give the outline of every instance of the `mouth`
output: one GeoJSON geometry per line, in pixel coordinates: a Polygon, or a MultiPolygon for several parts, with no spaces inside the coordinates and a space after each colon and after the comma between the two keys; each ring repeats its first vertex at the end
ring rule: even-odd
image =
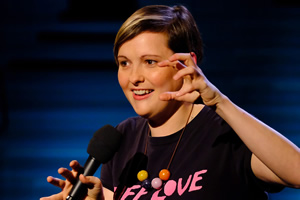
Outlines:
{"type": "Polygon", "coordinates": [[[153,92],[155,90],[150,90],[142,89],[140,90],[132,90],[132,92],[136,95],[141,96],[149,94],[153,92]]]}

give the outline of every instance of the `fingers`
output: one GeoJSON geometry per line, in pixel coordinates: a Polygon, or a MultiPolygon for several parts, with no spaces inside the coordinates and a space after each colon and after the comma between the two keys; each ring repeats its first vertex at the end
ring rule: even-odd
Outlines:
{"type": "Polygon", "coordinates": [[[61,194],[59,193],[60,194],[56,194],[48,197],[43,197],[39,199],[41,200],[63,200],[63,198],[61,194]]]}
{"type": "MultiPolygon", "coordinates": [[[[162,61],[158,63],[157,62],[158,66],[163,67],[170,65],[171,63],[175,64],[176,63],[180,63],[186,66],[190,66],[191,65],[196,66],[195,58],[194,60],[195,55],[192,51],[191,53],[176,53],[172,55],[172,56],[167,59],[169,60],[166,60],[162,61]]],[[[181,65],[177,66],[180,67],[180,66],[181,65]]]]}
{"type": "Polygon", "coordinates": [[[196,91],[188,92],[185,93],[178,91],[179,92],[166,92],[161,94],[160,96],[160,100],[167,101],[175,100],[179,101],[183,101],[191,103],[194,103],[200,97],[200,93],[196,91]],[[185,95],[183,97],[182,93],[185,95]]]}
{"type": "Polygon", "coordinates": [[[196,66],[196,55],[192,52],[190,53],[176,53],[171,56],[168,60],[171,62],[177,61],[177,60],[182,62],[184,65],[189,66],[196,66]]]}
{"type": "Polygon", "coordinates": [[[191,80],[195,79],[200,76],[203,75],[198,71],[197,71],[195,67],[185,67],[185,68],[179,71],[175,74],[173,78],[175,79],[173,80],[177,80],[183,78],[186,80],[191,80]]]}
{"type": "Polygon", "coordinates": [[[189,53],[176,53],[171,56],[169,58],[170,61],[181,60],[185,60],[191,56],[191,54],[189,53]]]}
{"type": "Polygon", "coordinates": [[[63,189],[65,185],[65,181],[57,178],[51,177],[53,176],[48,176],[47,179],[47,181],[53,185],[58,187],[62,189],[63,189]]]}
{"type": "Polygon", "coordinates": [[[186,76],[191,75],[189,76],[193,75],[195,70],[194,67],[188,67],[181,62],[179,61],[174,61],[172,62],[168,60],[166,60],[159,63],[157,64],[161,67],[173,67],[177,72],[172,79],[177,80],[181,78],[188,78],[184,76],[186,76]]]}
{"type": "Polygon", "coordinates": [[[162,61],[158,63],[157,62],[158,66],[163,67],[168,67],[170,66],[176,69],[176,70],[180,70],[186,67],[183,63],[177,60],[173,61],[167,60],[163,60],[165,61],[162,61]]]}
{"type": "MultiPolygon", "coordinates": [[[[72,184],[73,184],[77,181],[76,176],[77,178],[78,173],[82,173],[83,172],[83,168],[76,160],[70,162],[70,166],[72,169],[72,171],[71,171],[66,168],[60,168],[58,169],[58,173],[65,178],[72,184]]],[[[51,177],[49,177],[49,181],[50,180],[57,186],[61,187],[62,185],[62,180],[51,177]]]]}
{"type": "Polygon", "coordinates": [[[176,96],[177,92],[167,92],[160,94],[160,100],[167,101],[175,100],[176,98],[176,96]]]}
{"type": "Polygon", "coordinates": [[[41,198],[39,199],[41,200],[52,200],[51,197],[43,197],[41,198]]]}
{"type": "Polygon", "coordinates": [[[89,188],[101,188],[102,186],[100,179],[96,177],[92,176],[85,176],[81,174],[79,177],[80,181],[83,183],[88,185],[89,186],[91,187],[89,188]]]}
{"type": "Polygon", "coordinates": [[[70,162],[70,167],[75,171],[81,173],[83,173],[83,168],[79,163],[78,161],[74,160],[70,162]]]}
{"type": "Polygon", "coordinates": [[[195,58],[191,55],[196,55],[192,52],[190,53],[178,53],[174,54],[167,60],[162,61],[158,63],[158,66],[163,67],[165,67],[172,66],[172,67],[177,69],[179,71],[173,76],[174,80],[177,80],[184,77],[185,76],[189,75],[192,79],[194,75],[195,76],[203,75],[202,71],[201,70],[197,65],[196,62],[196,58],[195,58]]]}
{"type": "Polygon", "coordinates": [[[79,176],[77,175],[83,171],[83,167],[76,161],[74,160],[70,162],[70,166],[72,169],[72,171],[71,171],[66,168],[59,168],[57,172],[67,180],[64,180],[50,176],[47,177],[47,181],[53,185],[58,187],[61,188],[62,192],[59,193],[48,197],[43,197],[39,200],[61,200],[65,199],[65,197],[69,192],[72,186],[77,181],[76,177],[79,176]]]}
{"type": "Polygon", "coordinates": [[[174,100],[181,101],[190,102],[192,103],[197,100],[201,96],[200,91],[204,88],[206,88],[205,77],[200,68],[196,64],[196,54],[192,53],[178,53],[174,54],[167,60],[158,63],[158,66],[162,67],[171,66],[176,67],[177,71],[173,78],[175,80],[183,79],[183,84],[180,90],[176,91],[171,91],[160,94],[160,99],[166,101],[174,100]]]}

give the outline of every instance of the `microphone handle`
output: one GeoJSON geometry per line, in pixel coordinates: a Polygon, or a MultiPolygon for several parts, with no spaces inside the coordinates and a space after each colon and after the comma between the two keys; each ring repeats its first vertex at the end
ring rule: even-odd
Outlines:
{"type": "Polygon", "coordinates": [[[87,194],[87,185],[83,184],[79,179],[79,175],[82,174],[85,176],[91,176],[96,172],[99,167],[101,163],[102,162],[97,161],[95,158],[90,155],[85,163],[83,173],[79,173],[77,177],[77,182],[73,186],[66,200],[82,200],[87,194]]]}

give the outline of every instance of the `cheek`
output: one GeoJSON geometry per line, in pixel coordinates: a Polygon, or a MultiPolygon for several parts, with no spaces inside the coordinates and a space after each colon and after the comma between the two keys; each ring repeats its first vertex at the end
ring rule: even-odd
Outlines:
{"type": "Polygon", "coordinates": [[[174,80],[173,77],[174,76],[176,72],[172,70],[167,70],[166,68],[166,70],[155,73],[152,74],[152,78],[153,82],[155,85],[166,89],[167,90],[178,90],[182,85],[182,80],[174,80]]]}
{"type": "Polygon", "coordinates": [[[125,76],[125,74],[119,71],[118,72],[118,81],[121,88],[123,89],[126,87],[128,80],[127,82],[128,78],[125,76]]]}

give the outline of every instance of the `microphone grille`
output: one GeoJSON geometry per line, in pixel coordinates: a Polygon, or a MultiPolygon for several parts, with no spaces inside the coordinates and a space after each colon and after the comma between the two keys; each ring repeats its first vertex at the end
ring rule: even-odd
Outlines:
{"type": "Polygon", "coordinates": [[[95,158],[98,162],[104,163],[108,162],[113,156],[120,146],[122,134],[113,127],[110,125],[105,125],[97,131],[94,134],[92,138],[89,143],[87,150],[88,154],[95,158]]]}

